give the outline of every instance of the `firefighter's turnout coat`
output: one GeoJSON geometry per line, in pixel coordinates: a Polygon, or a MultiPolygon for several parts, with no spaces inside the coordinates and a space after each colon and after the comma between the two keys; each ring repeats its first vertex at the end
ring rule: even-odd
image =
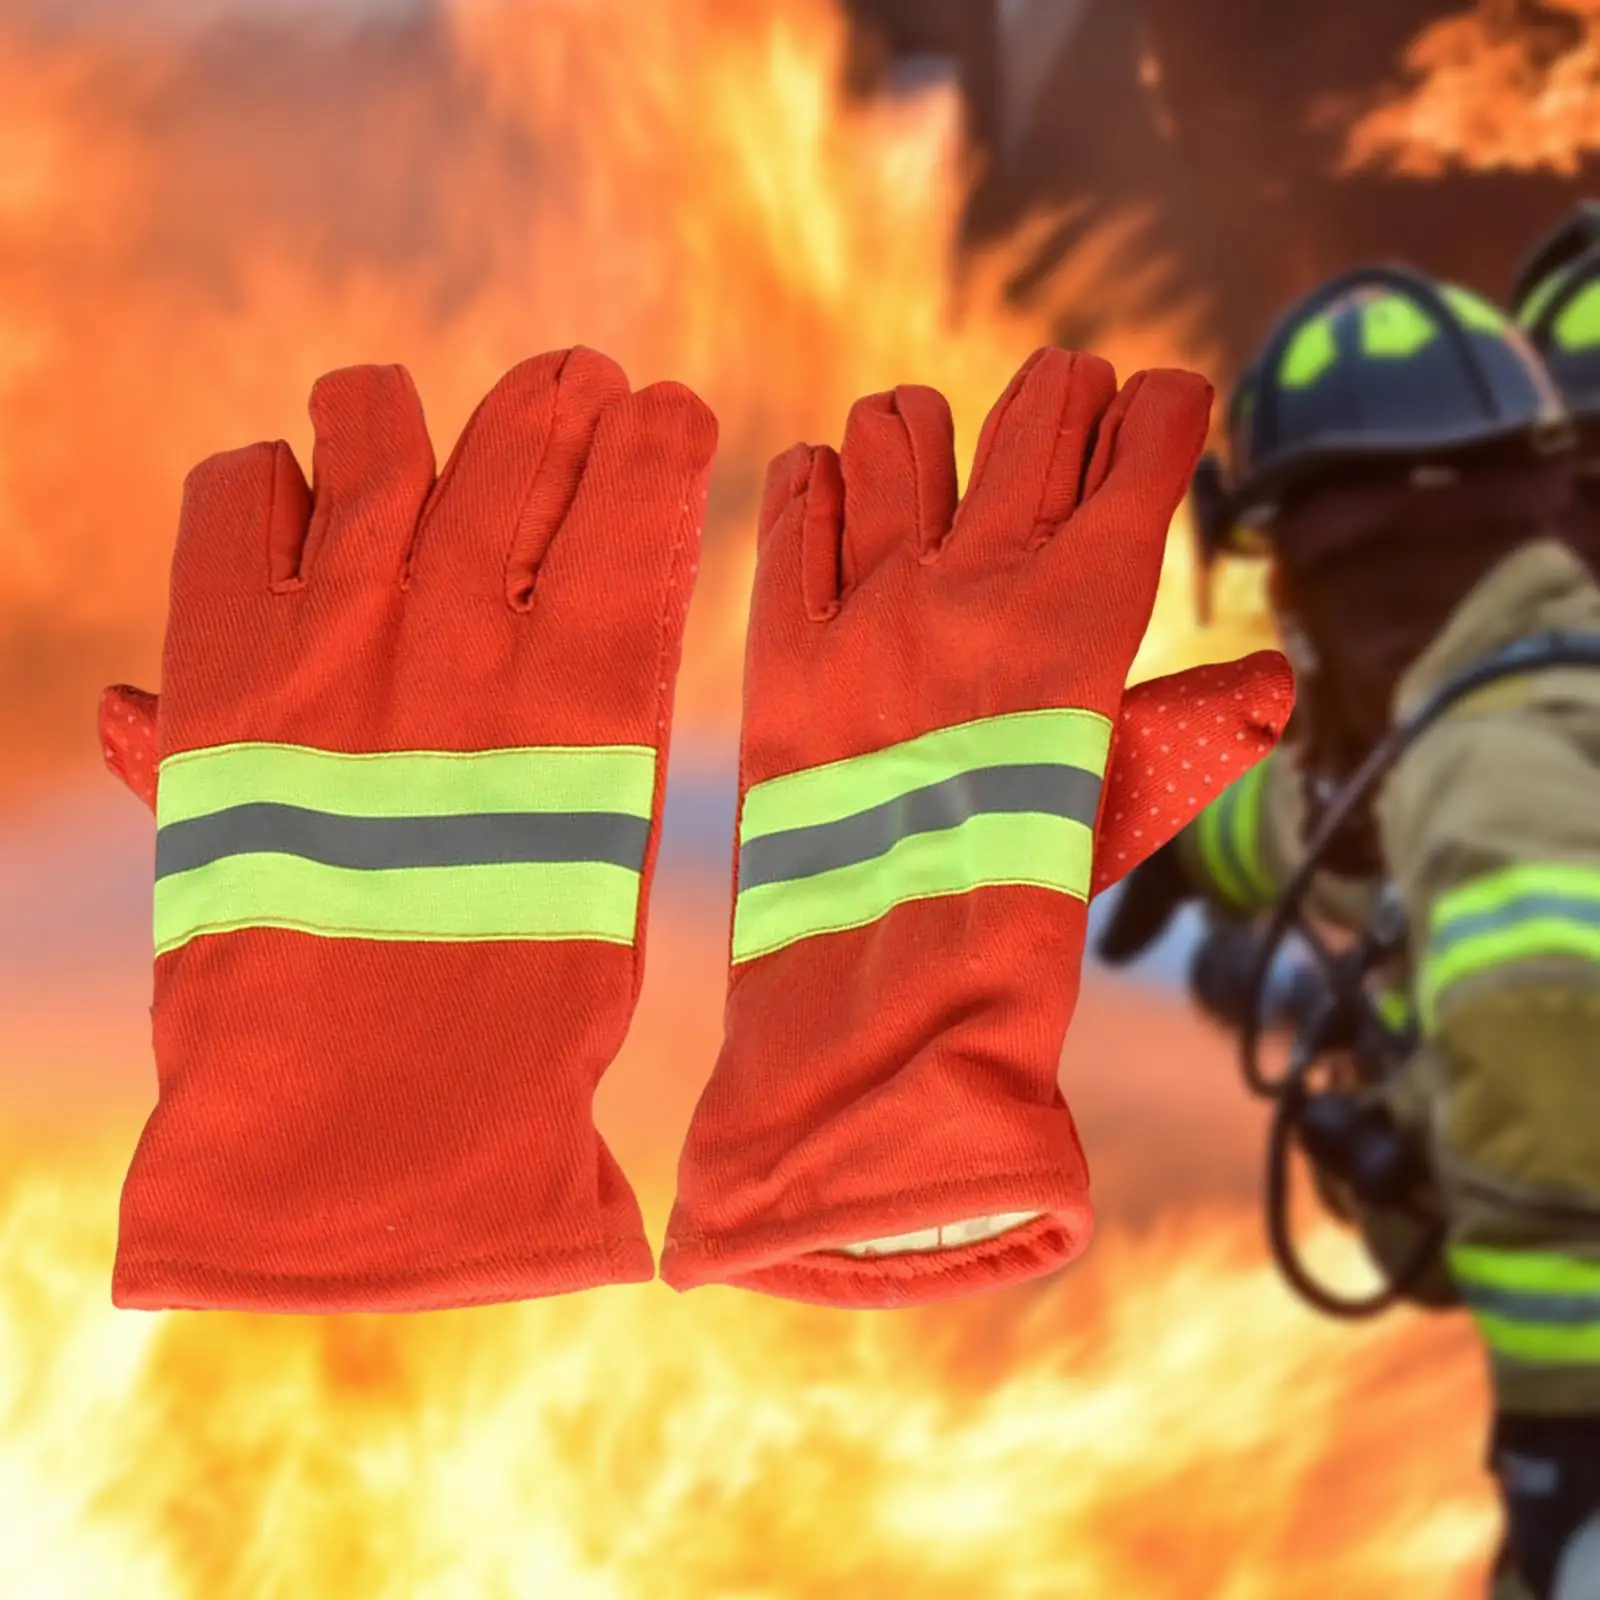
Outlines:
{"type": "MultiPolygon", "coordinates": [[[[1517,1414],[1600,1414],[1600,671],[1551,668],[1498,682],[1457,703],[1425,730],[1392,770],[1375,801],[1384,866],[1405,910],[1410,934],[1399,992],[1386,997],[1392,1013],[1408,1007],[1418,1041],[1402,1070],[1396,1103],[1408,1108],[1428,1151],[1436,1201],[1449,1227],[1443,1266],[1488,1348],[1499,1409],[1517,1414]]],[[[1554,629],[1600,632],[1600,588],[1566,546],[1547,539],[1521,548],[1479,584],[1402,679],[1393,711],[1401,719],[1447,678],[1515,640],[1554,629]]],[[[1183,835],[1179,851],[1198,888],[1221,908],[1246,914],[1267,908],[1296,863],[1303,840],[1304,806],[1292,748],[1284,747],[1225,792],[1183,835]]],[[[1355,926],[1372,906],[1376,885],[1317,878],[1307,909],[1324,919],[1355,926]]]]}

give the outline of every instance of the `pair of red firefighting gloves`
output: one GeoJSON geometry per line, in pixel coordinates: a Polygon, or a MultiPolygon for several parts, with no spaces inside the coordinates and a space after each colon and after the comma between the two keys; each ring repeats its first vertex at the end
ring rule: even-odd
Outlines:
{"type": "MultiPolygon", "coordinates": [[[[718,426],[705,404],[676,383],[633,391],[614,362],[582,347],[524,362],[492,389],[439,475],[417,394],[401,367],[340,370],[315,386],[312,486],[283,442],[212,457],[188,477],[176,544],[161,696],[108,689],[100,713],[107,764],[156,810],[154,1044],[160,1091],[124,1186],[112,1296],[119,1306],[312,1312],[416,1310],[521,1299],[652,1277],[655,1266],[634,1192],[592,1123],[594,1090],[624,1040],[640,989],[673,698],[718,426]]],[[[1167,532],[1207,429],[1211,388],[1186,372],[1142,372],[1121,389],[1102,359],[1045,349],[1027,362],[989,416],[959,505],[950,411],[938,392],[909,385],[856,404],[841,448],[798,446],[772,463],[764,490],[746,667],[725,1041],[688,1133],[659,1272],[677,1290],[718,1282],[837,1307],[907,1306],[1016,1282],[1063,1267],[1086,1247],[1094,1220],[1085,1157],[1056,1077],[1083,961],[1087,906],[1275,744],[1293,700],[1288,664],[1271,651],[1124,689],[1152,612],[1167,532]]]]}

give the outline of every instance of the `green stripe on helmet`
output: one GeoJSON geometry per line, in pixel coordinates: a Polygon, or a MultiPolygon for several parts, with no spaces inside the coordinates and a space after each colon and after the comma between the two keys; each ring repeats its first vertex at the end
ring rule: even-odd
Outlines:
{"type": "Polygon", "coordinates": [[[1548,304],[1561,289],[1566,279],[1566,271],[1558,271],[1543,280],[1525,302],[1518,313],[1517,323],[1524,330],[1531,329],[1538,321],[1548,304]]]}
{"type": "Polygon", "coordinates": [[[866,925],[906,902],[1006,884],[1034,885],[1086,900],[1090,884],[1094,823],[1110,745],[1111,722],[1099,713],[1068,709],[1003,715],[942,729],[885,749],[752,785],[745,797],[740,820],[740,878],[733,929],[733,961],[748,961],[806,938],[866,925]]]}
{"type": "MultiPolygon", "coordinates": [[[[1432,317],[1404,294],[1386,293],[1363,297],[1356,307],[1361,355],[1375,359],[1403,359],[1416,354],[1438,336],[1440,330],[1432,317]]],[[[1298,331],[1286,350],[1277,379],[1287,389],[1304,389],[1317,382],[1338,359],[1336,323],[1343,310],[1342,306],[1311,319],[1298,331]]],[[[1457,286],[1443,286],[1440,293],[1466,326],[1503,337],[1512,324],[1484,298],[1457,286]]]]}
{"type": "MultiPolygon", "coordinates": [[[[1360,306],[1361,354],[1376,358],[1406,358],[1422,350],[1441,332],[1436,322],[1420,306],[1404,295],[1391,293],[1366,298],[1360,306]]],[[[1456,285],[1441,285],[1439,293],[1467,328],[1501,337],[1512,330],[1509,320],[1483,297],[1456,285]]]]}
{"type": "Polygon", "coordinates": [[[323,937],[386,940],[590,939],[631,944],[653,809],[656,753],[644,746],[347,754],[286,745],[244,744],[183,753],[162,763],[158,791],[155,944],[160,955],[197,937],[255,926],[291,929],[323,937]]]}
{"type": "Polygon", "coordinates": [[[1460,285],[1441,285],[1441,294],[1465,325],[1480,331],[1502,336],[1512,329],[1512,324],[1503,312],[1482,296],[1460,285]]]}
{"type": "Polygon", "coordinates": [[[1600,346],[1600,279],[1581,288],[1554,320],[1551,335],[1556,348],[1564,352],[1575,353],[1600,346]]]}
{"type": "Polygon", "coordinates": [[[1363,356],[1381,359],[1395,359],[1409,357],[1425,347],[1436,337],[1439,331],[1434,321],[1409,299],[1392,293],[1363,300],[1359,310],[1360,348],[1363,356]]]}
{"type": "Polygon", "coordinates": [[[1333,322],[1330,316],[1324,315],[1311,319],[1297,332],[1285,351],[1277,376],[1278,383],[1285,389],[1310,388],[1339,358],[1333,322]]]}
{"type": "Polygon", "coordinates": [[[1405,460],[1519,441],[1542,454],[1573,443],[1565,407],[1551,374],[1507,317],[1480,295],[1401,266],[1371,265],[1343,273],[1314,289],[1279,318],[1230,406],[1229,471],[1223,487],[1227,504],[1271,518],[1298,488],[1314,486],[1348,462],[1405,460]],[[1243,388],[1260,386],[1250,414],[1241,403],[1243,388]]]}

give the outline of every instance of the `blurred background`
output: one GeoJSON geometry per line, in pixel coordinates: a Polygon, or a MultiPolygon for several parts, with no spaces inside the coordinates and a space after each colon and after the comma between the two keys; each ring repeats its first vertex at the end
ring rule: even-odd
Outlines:
{"type": "MultiPolygon", "coordinates": [[[[837,441],[854,397],[913,380],[950,396],[964,458],[1010,373],[1042,342],[1094,348],[1118,365],[1190,364],[1225,386],[1288,299],[1359,260],[1398,256],[1498,297],[1527,242],[1593,186],[1600,149],[1600,2],[1356,0],[1332,8],[1261,0],[57,0],[0,0],[0,1594],[8,1600],[315,1596],[690,1600],[1142,1596],[1462,1600],[1477,1593],[1497,1522],[1479,1462],[1482,1385],[1466,1328],[1405,1313],[1356,1329],[1317,1322],[1271,1276],[1256,1215],[1261,1115],[1235,1081],[1229,1041],[1191,1017],[1176,983],[1184,930],[1131,977],[1091,973],[1062,1071],[1093,1164],[1102,1225],[1092,1253],[1058,1280],[929,1311],[850,1315],[654,1284],[517,1307],[394,1319],[117,1314],[108,1304],[118,1185],[155,1089],[148,1039],[152,820],[100,771],[93,716],[104,682],[157,684],[170,544],[184,472],[209,452],[280,435],[309,460],[305,397],[318,373],[352,362],[403,362],[418,378],[442,460],[482,391],[523,356],[583,341],[619,358],[636,384],[676,376],[716,407],[723,437],[684,669],[668,829],[640,1015],[596,1109],[660,1240],[679,1138],[719,1042],[738,683],[756,493],[767,458],[798,439],[837,441]]],[[[1138,677],[1239,653],[1269,637],[1251,572],[1228,573],[1219,626],[1196,631],[1182,519],[1138,677]]],[[[1362,1270],[1340,1237],[1317,1237],[1312,1254],[1354,1286],[1362,1270]]]]}

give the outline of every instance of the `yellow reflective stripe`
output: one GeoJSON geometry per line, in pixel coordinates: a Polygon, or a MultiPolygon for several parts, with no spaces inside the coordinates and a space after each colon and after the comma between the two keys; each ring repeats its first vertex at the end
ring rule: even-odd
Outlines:
{"type": "Polygon", "coordinates": [[[1600,962],[1600,870],[1560,863],[1526,863],[1488,874],[1441,896],[1434,908],[1427,952],[1419,979],[1419,996],[1425,1026],[1432,1028],[1441,996],[1454,984],[1500,966],[1540,956],[1567,956],[1600,962]]]}
{"type": "Polygon", "coordinates": [[[593,940],[624,945],[633,941],[641,876],[637,871],[605,862],[514,862],[455,868],[412,868],[358,873],[290,856],[250,855],[229,857],[156,883],[155,938],[157,955],[175,949],[198,936],[261,926],[288,929],[324,937],[386,941],[593,940]]]}
{"type": "Polygon", "coordinates": [[[1449,1264],[1482,1336],[1497,1356],[1519,1363],[1564,1366],[1600,1364],[1600,1260],[1544,1251],[1521,1251],[1479,1246],[1454,1246],[1448,1252],[1449,1264]]]}
{"type": "Polygon", "coordinates": [[[1270,754],[1229,787],[1199,815],[1197,835],[1202,868],[1220,894],[1233,906],[1246,912],[1261,909],[1273,902],[1277,890],[1262,858],[1262,803],[1270,754]]]}
{"type": "Polygon", "coordinates": [[[242,744],[180,754],[162,765],[158,798],[154,936],[158,955],[199,936],[255,927],[280,927],[331,938],[426,940],[590,939],[630,944],[653,821],[656,755],[649,747],[533,748],[472,752],[335,753],[288,745],[242,744]]]}
{"type": "Polygon", "coordinates": [[[1242,908],[1248,905],[1249,897],[1242,881],[1231,865],[1225,843],[1225,825],[1229,816],[1225,803],[1226,793],[1201,811],[1196,823],[1201,864],[1210,882],[1232,905],[1242,908]]]}
{"type": "Polygon", "coordinates": [[[1270,755],[1229,788],[1229,793],[1235,796],[1236,821],[1232,831],[1236,856],[1253,897],[1259,904],[1272,900],[1276,893],[1276,887],[1263,862],[1261,849],[1263,796],[1270,755]]]}
{"type": "Polygon", "coordinates": [[[751,786],[744,799],[738,835],[741,845],[771,834],[835,822],[889,802],[916,789],[933,786],[987,767],[1044,763],[1081,768],[1103,777],[1109,750],[1112,724],[1103,714],[1077,709],[1055,709],[1001,715],[941,729],[872,753],[810,768],[751,786]]]}
{"type": "Polygon", "coordinates": [[[905,902],[1008,884],[1039,886],[1086,900],[1090,884],[1093,833],[1111,739],[1111,721],[1101,713],[1066,708],[996,716],[941,729],[893,746],[753,785],[744,797],[739,830],[739,875],[733,934],[733,961],[753,959],[800,940],[866,925],[905,902]]]}
{"type": "Polygon", "coordinates": [[[1485,1342],[1495,1354],[1523,1364],[1566,1367],[1600,1365],[1600,1315],[1594,1322],[1574,1327],[1533,1325],[1490,1312],[1473,1311],[1473,1320],[1485,1342]]]}
{"type": "Polygon", "coordinates": [[[993,886],[1034,886],[1086,900],[1092,872],[1092,829],[1070,818],[1024,814],[987,813],[973,816],[956,828],[905,836],[882,857],[845,866],[807,878],[769,883],[741,891],[736,902],[732,953],[735,964],[764,955],[806,938],[864,926],[888,914],[896,905],[993,886]]]}
{"type": "Polygon", "coordinates": [[[277,743],[242,743],[178,753],[160,764],[157,809],[158,826],[254,802],[301,805],[332,813],[362,816],[421,816],[503,811],[608,811],[648,818],[653,802],[656,752],[647,746],[527,747],[467,752],[413,751],[348,754],[277,743]]]}
{"type": "Polygon", "coordinates": [[[1566,1293],[1600,1295],[1600,1258],[1579,1257],[1558,1252],[1511,1249],[1477,1245],[1452,1245],[1448,1251],[1450,1267],[1460,1283],[1490,1288],[1555,1294],[1566,1293]]]}

